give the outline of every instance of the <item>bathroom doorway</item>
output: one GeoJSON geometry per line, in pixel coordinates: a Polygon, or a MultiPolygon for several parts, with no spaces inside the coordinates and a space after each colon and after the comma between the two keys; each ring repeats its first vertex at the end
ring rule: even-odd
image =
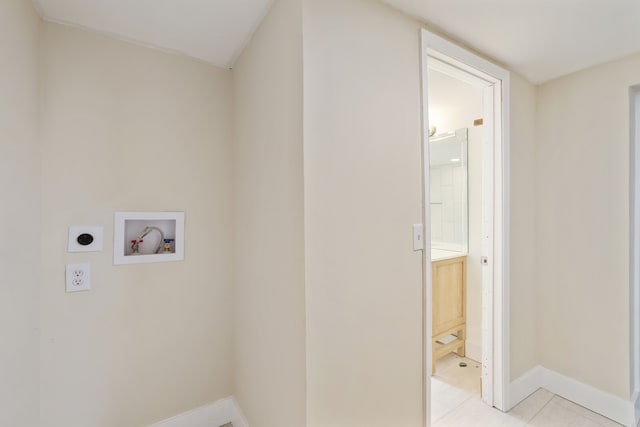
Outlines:
{"type": "Polygon", "coordinates": [[[452,404],[471,393],[488,405],[508,411],[507,391],[508,381],[508,255],[507,144],[508,72],[432,33],[422,30],[424,208],[425,241],[424,260],[424,364],[425,426],[447,411],[445,402],[452,404]],[[432,394],[444,391],[450,395],[442,401],[431,401],[432,394]],[[448,388],[447,381],[460,384],[458,396],[448,388]]]}
{"type": "Polygon", "coordinates": [[[431,421],[435,423],[473,398],[481,399],[482,323],[482,215],[483,87],[466,82],[439,70],[439,66],[432,62],[428,70],[429,116],[430,129],[429,150],[430,205],[432,290],[432,322],[431,421]]]}

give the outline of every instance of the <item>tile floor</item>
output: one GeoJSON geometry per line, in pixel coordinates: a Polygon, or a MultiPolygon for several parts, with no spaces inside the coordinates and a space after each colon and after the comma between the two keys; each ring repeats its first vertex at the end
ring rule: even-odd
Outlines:
{"type": "MultiPolygon", "coordinates": [[[[432,427],[521,427],[525,426],[538,427],[620,427],[620,424],[553,394],[541,388],[507,413],[491,408],[483,403],[480,398],[480,383],[481,369],[479,363],[467,358],[462,358],[453,353],[438,361],[435,375],[432,378],[432,427]],[[459,367],[460,362],[468,363],[466,368],[459,367]]],[[[231,423],[220,427],[232,427],[231,423]]]]}
{"type": "Polygon", "coordinates": [[[621,425],[613,421],[542,389],[537,391],[507,413],[489,407],[480,400],[480,367],[478,363],[466,358],[461,358],[455,354],[451,354],[437,363],[436,373],[432,378],[432,427],[471,427],[475,426],[490,427],[494,426],[511,427],[529,426],[536,427],[618,427],[621,425]],[[462,368],[457,365],[462,361],[466,362],[468,367],[462,368]]]}

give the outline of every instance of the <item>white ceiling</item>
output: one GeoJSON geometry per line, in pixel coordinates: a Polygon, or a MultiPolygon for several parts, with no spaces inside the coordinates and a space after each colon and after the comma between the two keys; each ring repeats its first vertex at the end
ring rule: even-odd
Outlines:
{"type": "Polygon", "coordinates": [[[451,37],[491,57],[537,84],[586,68],[635,53],[640,52],[640,0],[381,0],[384,2],[425,22],[433,29],[442,31],[451,37]]]}
{"type": "MultiPolygon", "coordinates": [[[[640,0],[381,0],[425,22],[431,27],[493,58],[537,84],[588,67],[640,51],[640,0]]],[[[79,26],[135,42],[188,55],[230,69],[274,0],[32,0],[44,19],[79,26]]]]}
{"type": "Polygon", "coordinates": [[[235,61],[266,14],[273,0],[33,0],[34,5],[44,19],[57,22],[79,26],[130,41],[187,55],[224,68],[231,68],[235,61]]]}

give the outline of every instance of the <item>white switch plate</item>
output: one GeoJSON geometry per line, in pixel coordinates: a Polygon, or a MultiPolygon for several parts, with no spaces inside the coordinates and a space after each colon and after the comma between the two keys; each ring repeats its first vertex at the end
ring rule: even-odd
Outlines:
{"type": "Polygon", "coordinates": [[[103,226],[71,226],[69,229],[68,252],[95,252],[103,250],[103,226]],[[78,237],[84,234],[90,234],[93,238],[93,242],[88,245],[81,245],[78,241],[78,237]]]}
{"type": "Polygon", "coordinates": [[[66,292],[86,291],[91,289],[90,281],[91,277],[90,264],[66,264],[66,292]]]}
{"type": "Polygon", "coordinates": [[[413,227],[413,247],[414,251],[416,251],[423,250],[425,246],[424,245],[424,228],[423,224],[414,224],[413,227]]]}

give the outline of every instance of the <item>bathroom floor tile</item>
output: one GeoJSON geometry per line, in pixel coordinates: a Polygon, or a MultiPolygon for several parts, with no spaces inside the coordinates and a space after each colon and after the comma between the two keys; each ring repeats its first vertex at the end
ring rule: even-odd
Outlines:
{"type": "Polygon", "coordinates": [[[474,394],[462,389],[454,387],[434,377],[433,376],[431,386],[431,394],[432,398],[431,405],[431,418],[433,424],[458,407],[466,401],[474,396],[474,394]]]}
{"type": "MultiPolygon", "coordinates": [[[[558,414],[565,411],[575,415],[577,425],[609,427],[620,427],[620,424],[589,410],[570,401],[558,396],[554,396],[548,406],[550,411],[551,410],[558,414]]],[[[540,416],[544,415],[542,410],[540,416]]]]}
{"type": "Polygon", "coordinates": [[[506,414],[481,402],[479,380],[480,370],[479,363],[452,354],[438,362],[436,374],[432,376],[431,411],[432,427],[521,427],[525,426],[536,427],[620,427],[620,424],[540,388],[506,414]],[[461,368],[457,365],[462,361],[468,364],[466,368],[461,368]]]}
{"type": "Polygon", "coordinates": [[[523,401],[514,407],[508,414],[525,422],[530,422],[550,401],[554,398],[554,394],[544,389],[539,389],[533,393],[523,401]]]}
{"type": "Polygon", "coordinates": [[[432,425],[435,427],[463,427],[467,426],[471,427],[475,426],[492,427],[520,427],[525,426],[526,422],[517,417],[490,407],[481,401],[479,397],[473,397],[462,404],[454,410],[432,425]]]}

